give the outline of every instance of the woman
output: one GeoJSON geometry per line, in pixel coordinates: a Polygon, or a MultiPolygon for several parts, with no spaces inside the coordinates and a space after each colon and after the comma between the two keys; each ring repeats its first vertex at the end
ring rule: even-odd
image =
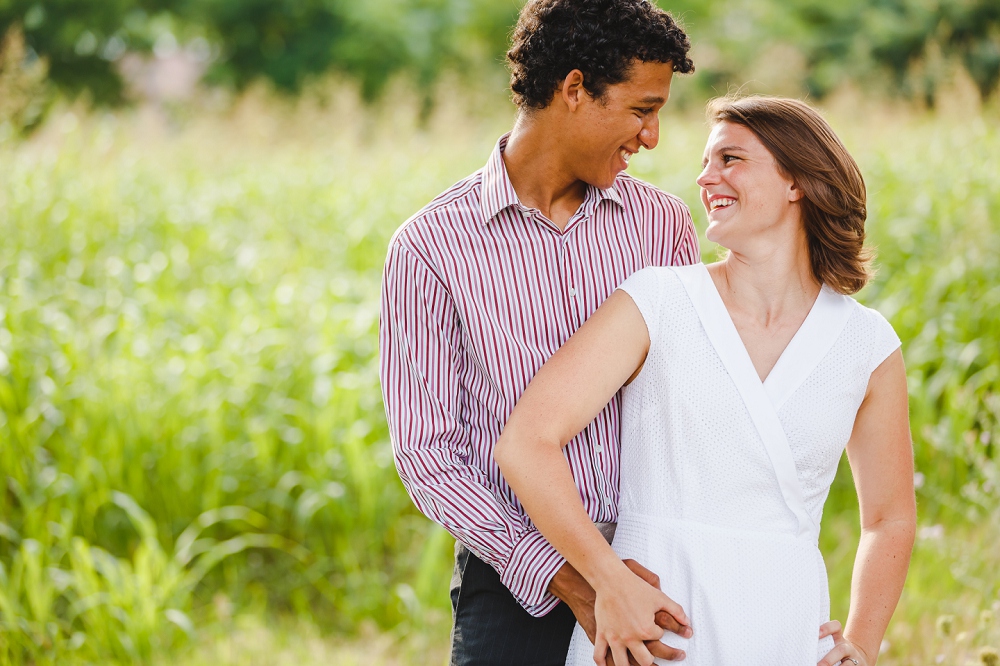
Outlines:
{"type": "Polygon", "coordinates": [[[865,187],[858,167],[824,120],[804,103],[780,98],[719,99],[710,105],[711,132],[698,182],[709,220],[707,237],[730,250],[725,260],[708,266],[648,267],[629,278],[537,374],[511,415],[494,453],[501,471],[541,532],[596,590],[597,635],[594,647],[578,625],[567,664],[628,664],[628,652],[642,666],[654,663],[644,641],[661,639],[696,666],[873,664],[906,575],[916,524],[905,374],[898,338],[884,318],[851,298],[870,278],[864,241],[865,187]],[[623,385],[620,518],[610,547],[585,513],[560,449],[596,415],[623,385]],[[862,526],[846,630],[828,620],[829,601],[825,567],[817,545],[822,508],[845,446],[858,490],[862,526]],[[658,574],[662,593],[638,577],[621,560],[631,557],[658,574]],[[690,629],[666,634],[653,621],[664,610],[690,629]]]}

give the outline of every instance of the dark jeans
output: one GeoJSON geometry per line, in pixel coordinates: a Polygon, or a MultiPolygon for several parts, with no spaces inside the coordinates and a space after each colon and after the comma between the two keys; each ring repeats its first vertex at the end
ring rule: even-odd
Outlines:
{"type": "Polygon", "coordinates": [[[459,543],[456,543],[456,564],[450,591],[454,620],[450,666],[564,666],[570,640],[576,619],[567,605],[561,603],[544,617],[536,618],[525,611],[501,582],[497,572],[459,543]]]}

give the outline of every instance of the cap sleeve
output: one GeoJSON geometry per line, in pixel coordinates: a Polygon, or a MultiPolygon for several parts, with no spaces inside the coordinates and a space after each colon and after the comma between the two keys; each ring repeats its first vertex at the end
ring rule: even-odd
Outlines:
{"type": "Polygon", "coordinates": [[[869,364],[869,373],[873,372],[896,350],[900,348],[902,342],[891,325],[882,314],[875,310],[870,310],[875,320],[874,337],[872,348],[872,353],[869,364]]]}
{"type": "Polygon", "coordinates": [[[620,285],[619,289],[627,293],[631,298],[639,310],[646,324],[649,336],[652,343],[659,328],[659,320],[663,302],[662,293],[662,268],[652,267],[647,267],[636,272],[620,285]]]}

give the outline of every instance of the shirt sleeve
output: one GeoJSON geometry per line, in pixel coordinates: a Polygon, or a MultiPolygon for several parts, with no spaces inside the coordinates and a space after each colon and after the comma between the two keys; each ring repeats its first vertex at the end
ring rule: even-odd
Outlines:
{"type": "Polygon", "coordinates": [[[380,377],[395,461],[402,482],[419,511],[442,526],[500,574],[501,580],[523,607],[534,616],[544,616],[560,602],[546,588],[565,561],[482,469],[470,464],[470,444],[461,415],[463,392],[459,379],[463,363],[461,322],[448,289],[422,260],[395,239],[389,249],[383,277],[380,328],[380,377]]]}
{"type": "Polygon", "coordinates": [[[676,266],[697,264],[701,259],[698,237],[689,208],[683,204],[677,204],[678,209],[675,216],[673,251],[667,265],[676,266]]]}
{"type": "Polygon", "coordinates": [[[648,197],[648,213],[642,216],[641,221],[644,231],[644,241],[651,264],[659,266],[679,266],[697,263],[701,260],[698,236],[688,206],[677,197],[652,188],[643,195],[648,197]]]}

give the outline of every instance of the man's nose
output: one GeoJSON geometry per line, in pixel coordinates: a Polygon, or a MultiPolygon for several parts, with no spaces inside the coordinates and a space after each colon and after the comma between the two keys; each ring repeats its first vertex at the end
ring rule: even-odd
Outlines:
{"type": "Polygon", "coordinates": [[[654,114],[651,120],[645,123],[638,136],[640,143],[648,150],[652,150],[658,144],[659,132],[659,124],[658,117],[654,114]]]}

